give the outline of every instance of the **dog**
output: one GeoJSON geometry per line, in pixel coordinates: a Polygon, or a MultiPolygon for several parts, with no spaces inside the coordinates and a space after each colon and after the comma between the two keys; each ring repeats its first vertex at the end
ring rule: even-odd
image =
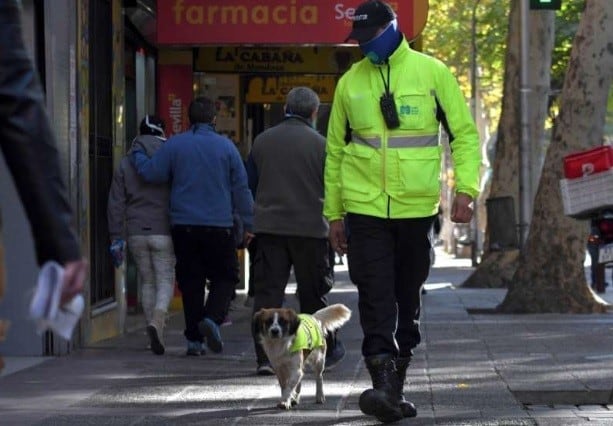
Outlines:
{"type": "Polygon", "coordinates": [[[253,315],[253,327],[272,366],[281,388],[281,398],[276,408],[288,410],[299,404],[300,398],[301,381],[304,375],[304,366],[308,364],[316,375],[316,403],[321,404],[325,401],[323,389],[323,374],[325,367],[326,343],[326,336],[343,326],[351,318],[351,310],[342,304],[335,304],[319,310],[312,315],[304,314],[297,314],[294,310],[286,308],[277,308],[261,309],[253,315]]]}

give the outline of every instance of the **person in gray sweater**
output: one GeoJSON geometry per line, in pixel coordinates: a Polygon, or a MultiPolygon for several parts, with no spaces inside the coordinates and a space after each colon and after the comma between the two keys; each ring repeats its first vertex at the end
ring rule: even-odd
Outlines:
{"type": "MultiPolygon", "coordinates": [[[[114,174],[109,194],[107,213],[111,247],[116,267],[122,263],[126,235],[127,246],[135,261],[141,286],[142,305],[146,321],[151,350],[159,356],[165,352],[163,333],[168,307],[173,294],[175,258],[170,230],[169,211],[169,184],[153,184],[145,182],[137,173],[127,156],[124,156],[114,174]]],[[[148,115],[141,121],[140,134],[133,142],[131,151],[137,148],[143,150],[150,158],[164,143],[164,123],[159,117],[148,115]]]]}
{"type": "MultiPolygon", "coordinates": [[[[297,284],[297,292],[301,312],[311,314],[328,305],[326,294],[331,290],[333,282],[329,261],[328,224],[323,214],[325,147],[326,139],[314,129],[320,103],[318,95],[308,87],[295,87],[288,93],[285,106],[285,118],[277,125],[261,133],[255,138],[247,165],[251,188],[255,190],[255,206],[254,231],[257,244],[253,261],[254,313],[263,308],[274,308],[282,306],[287,283],[293,266],[297,284]]],[[[343,358],[345,350],[334,335],[329,335],[326,367],[330,368],[343,358]]],[[[267,358],[253,330],[258,374],[265,375],[274,373],[267,358]]]]}

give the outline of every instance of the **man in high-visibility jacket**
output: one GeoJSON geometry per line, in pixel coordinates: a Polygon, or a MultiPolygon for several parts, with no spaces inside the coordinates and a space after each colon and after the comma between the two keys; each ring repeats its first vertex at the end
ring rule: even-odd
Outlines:
{"type": "Polygon", "coordinates": [[[464,98],[453,75],[440,61],[413,50],[399,30],[394,10],[381,0],[370,0],[360,5],[355,11],[350,39],[356,40],[365,56],[341,77],[336,88],[327,134],[327,156],[325,168],[325,195],[324,214],[330,222],[330,243],[338,253],[348,253],[350,278],[358,286],[360,319],[364,335],[362,350],[374,387],[360,396],[360,407],[365,414],[374,415],[381,421],[389,422],[416,415],[416,409],[403,395],[404,378],[414,349],[420,342],[419,319],[422,287],[430,269],[430,230],[439,207],[442,147],[439,143],[439,128],[442,123],[449,135],[456,182],[451,221],[468,223],[472,216],[472,203],[478,193],[480,154],[478,133],[464,98]]]}

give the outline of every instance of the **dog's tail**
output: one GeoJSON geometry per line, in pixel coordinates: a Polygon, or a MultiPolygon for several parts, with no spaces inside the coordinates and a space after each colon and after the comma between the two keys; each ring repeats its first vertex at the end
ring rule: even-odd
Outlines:
{"type": "Polygon", "coordinates": [[[326,333],[336,330],[343,326],[351,317],[351,310],[343,304],[334,304],[317,311],[312,315],[321,322],[322,326],[326,333]]]}

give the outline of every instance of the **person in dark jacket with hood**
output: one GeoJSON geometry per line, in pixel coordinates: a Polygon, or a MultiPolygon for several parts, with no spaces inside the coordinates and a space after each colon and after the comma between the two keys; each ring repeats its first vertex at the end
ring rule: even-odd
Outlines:
{"type": "Polygon", "coordinates": [[[244,229],[244,243],[249,244],[253,222],[253,199],[249,188],[244,164],[238,150],[232,141],[216,132],[214,127],[217,113],[215,103],[207,97],[199,97],[191,101],[188,112],[191,128],[170,138],[150,159],[142,149],[135,149],[130,157],[138,172],[147,182],[170,183],[170,210],[171,232],[177,261],[175,270],[178,284],[182,297],[186,328],[184,334],[187,340],[187,354],[196,356],[204,352],[204,339],[211,351],[218,353],[224,349],[219,328],[227,314],[236,285],[239,281],[239,267],[233,228],[233,213],[238,213],[244,229]],[[205,282],[210,280],[210,290],[205,302],[205,282]]]}
{"type": "MultiPolygon", "coordinates": [[[[109,196],[107,214],[112,253],[117,267],[123,262],[123,250],[127,236],[127,246],[135,260],[141,287],[142,305],[146,321],[151,350],[159,356],[165,352],[163,333],[167,311],[173,294],[175,257],[170,231],[169,212],[169,187],[167,183],[156,184],[148,183],[139,176],[129,160],[129,156],[124,156],[114,174],[109,196]]],[[[140,135],[133,141],[132,150],[142,150],[149,158],[164,144],[164,123],[159,117],[147,114],[140,124],[140,135]]]]}

